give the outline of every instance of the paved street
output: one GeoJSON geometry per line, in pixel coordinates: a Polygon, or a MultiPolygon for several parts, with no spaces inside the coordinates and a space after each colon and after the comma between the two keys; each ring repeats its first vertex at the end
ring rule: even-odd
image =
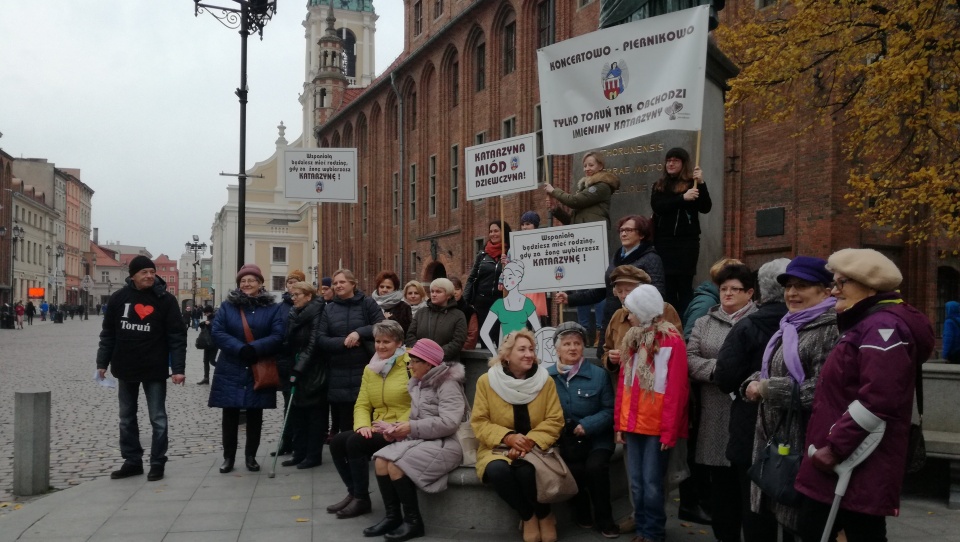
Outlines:
{"type": "MultiPolygon", "coordinates": [[[[14,393],[18,391],[38,389],[51,391],[52,407],[51,436],[51,487],[61,489],[106,476],[121,464],[118,443],[118,407],[115,389],[102,388],[93,381],[97,346],[101,320],[99,316],[92,316],[87,321],[66,318],[64,325],[34,320],[34,326],[24,326],[24,330],[0,330],[0,468],[0,502],[11,501],[13,456],[14,393]]],[[[202,352],[192,347],[198,332],[189,330],[185,387],[168,385],[167,401],[170,441],[168,456],[173,463],[179,459],[201,457],[220,450],[220,410],[206,407],[209,387],[195,384],[202,378],[202,352]]],[[[280,409],[265,413],[261,454],[267,453],[266,448],[275,444],[281,421],[280,409]]],[[[149,455],[150,427],[144,398],[141,393],[139,416],[142,444],[149,455]]]]}

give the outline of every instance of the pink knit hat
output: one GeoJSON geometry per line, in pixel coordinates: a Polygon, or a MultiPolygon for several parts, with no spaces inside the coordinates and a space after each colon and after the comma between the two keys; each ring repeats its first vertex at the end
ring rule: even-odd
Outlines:
{"type": "Polygon", "coordinates": [[[408,355],[416,357],[435,367],[440,365],[443,361],[444,354],[442,349],[437,343],[430,339],[425,338],[417,341],[415,345],[408,350],[408,355]]]}
{"type": "Polygon", "coordinates": [[[239,286],[241,278],[248,275],[251,275],[255,277],[263,284],[264,280],[260,267],[255,264],[249,263],[243,265],[237,273],[236,277],[236,281],[239,286]]]}

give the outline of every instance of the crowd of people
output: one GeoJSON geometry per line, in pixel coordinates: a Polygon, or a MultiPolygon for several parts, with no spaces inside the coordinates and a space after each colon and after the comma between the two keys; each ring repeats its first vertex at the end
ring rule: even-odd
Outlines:
{"type": "MultiPolygon", "coordinates": [[[[485,245],[475,258],[465,283],[454,277],[404,283],[389,269],[378,273],[369,296],[349,269],[338,269],[316,289],[299,270],[290,273],[280,301],[264,288],[264,275],[255,264],[242,265],[226,301],[190,322],[204,332],[204,384],[210,384],[209,406],[222,409],[223,474],[235,470],[240,412],[245,411],[244,468],[257,472],[264,409],[277,408],[279,391],[287,414],[278,450],[283,466],[308,469],[323,465],[325,445],[346,495],[325,510],[341,519],[371,514],[370,471],[374,473],[385,515],[361,534],[399,541],[426,535],[417,492],[444,492],[448,474],[476,452],[476,476],[519,516],[524,542],[555,542],[558,537],[554,507],[540,499],[534,456],[556,451],[568,465],[579,491],[570,500],[572,521],[612,539],[629,529],[635,542],[662,542],[666,535],[665,494],[680,480],[681,518],[710,525],[718,541],[818,540],[826,527],[836,479],[833,469],[851,456],[881,419],[887,425],[881,444],[855,472],[831,531],[844,530],[848,541],[885,540],[885,516],[896,514],[905,469],[917,367],[931,355],[934,338],[929,321],[897,293],[902,277],[893,261],[871,249],[842,249],[825,259],[809,256],[773,259],[755,270],[738,260],[724,257],[711,268],[710,281],[692,288],[699,252],[699,215],[711,211],[710,197],[701,173],[682,148],[666,154],[665,175],[652,190],[653,218],[628,214],[615,222],[621,246],[606,269],[606,288],[553,294],[559,304],[601,307],[596,338],[579,322],[559,323],[553,334],[556,364],[541,365],[534,334],[545,322],[544,299],[518,293],[524,265],[510,258],[509,223],[490,221],[485,245]],[[611,457],[622,444],[633,516],[618,524],[611,508],[611,457]],[[755,467],[772,448],[781,456],[799,456],[799,467],[773,494],[755,467]],[[461,352],[484,344],[494,353],[471,398],[465,393],[461,352]],[[257,388],[253,369],[276,359],[279,385],[257,388]],[[477,449],[463,450],[458,434],[469,421],[477,449]],[[597,363],[587,360],[595,343],[597,363]]],[[[110,365],[120,381],[121,451],[125,462],[112,478],[143,474],[142,451],[135,443],[137,386],[143,383],[154,433],[149,480],[162,479],[166,445],[165,382],[168,371],[182,384],[186,329],[148,258],[131,261],[128,285],[110,297],[96,365],[102,375],[110,365]],[[133,301],[155,307],[164,325],[142,326],[154,310],[122,310],[133,301]]],[[[601,156],[591,153],[584,157],[584,176],[573,195],[547,185],[548,197],[568,207],[551,210],[564,224],[609,219],[609,198],[620,182],[604,170],[601,156]]],[[[540,217],[529,211],[520,218],[523,229],[539,227],[540,217]]]]}

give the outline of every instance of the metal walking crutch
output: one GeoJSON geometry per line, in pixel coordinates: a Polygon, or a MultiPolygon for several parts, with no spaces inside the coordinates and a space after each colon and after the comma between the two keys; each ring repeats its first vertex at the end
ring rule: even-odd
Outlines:
{"type": "Polygon", "coordinates": [[[290,392],[289,399],[283,421],[280,436],[278,440],[276,451],[273,460],[271,469],[268,474],[268,478],[274,478],[276,471],[276,465],[279,458],[286,426],[291,408],[293,404],[296,386],[293,385],[290,392]]]}
{"type": "MultiPolygon", "coordinates": [[[[885,429],[886,422],[869,411],[859,401],[855,401],[848,406],[848,411],[855,422],[862,428],[868,432],[867,436],[848,458],[834,467],[834,472],[839,476],[835,491],[835,495],[820,542],[828,542],[839,508],[842,499],[847,489],[854,468],[868,458],[877,447],[882,439],[885,429]]],[[[818,448],[811,444],[808,449],[808,455],[812,457],[818,448]]]]}

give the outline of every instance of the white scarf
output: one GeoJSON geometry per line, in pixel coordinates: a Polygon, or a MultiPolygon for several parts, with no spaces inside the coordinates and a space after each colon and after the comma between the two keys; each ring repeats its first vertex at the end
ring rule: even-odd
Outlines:
{"type": "Polygon", "coordinates": [[[488,376],[491,387],[495,393],[508,403],[514,405],[527,405],[535,399],[549,378],[547,371],[542,365],[538,365],[536,373],[531,377],[524,379],[518,379],[506,373],[502,365],[498,364],[488,370],[488,376]]]}
{"type": "Polygon", "coordinates": [[[389,374],[398,358],[407,352],[404,346],[400,346],[389,358],[383,359],[380,358],[378,353],[375,352],[367,366],[371,371],[385,378],[389,374]]]}

